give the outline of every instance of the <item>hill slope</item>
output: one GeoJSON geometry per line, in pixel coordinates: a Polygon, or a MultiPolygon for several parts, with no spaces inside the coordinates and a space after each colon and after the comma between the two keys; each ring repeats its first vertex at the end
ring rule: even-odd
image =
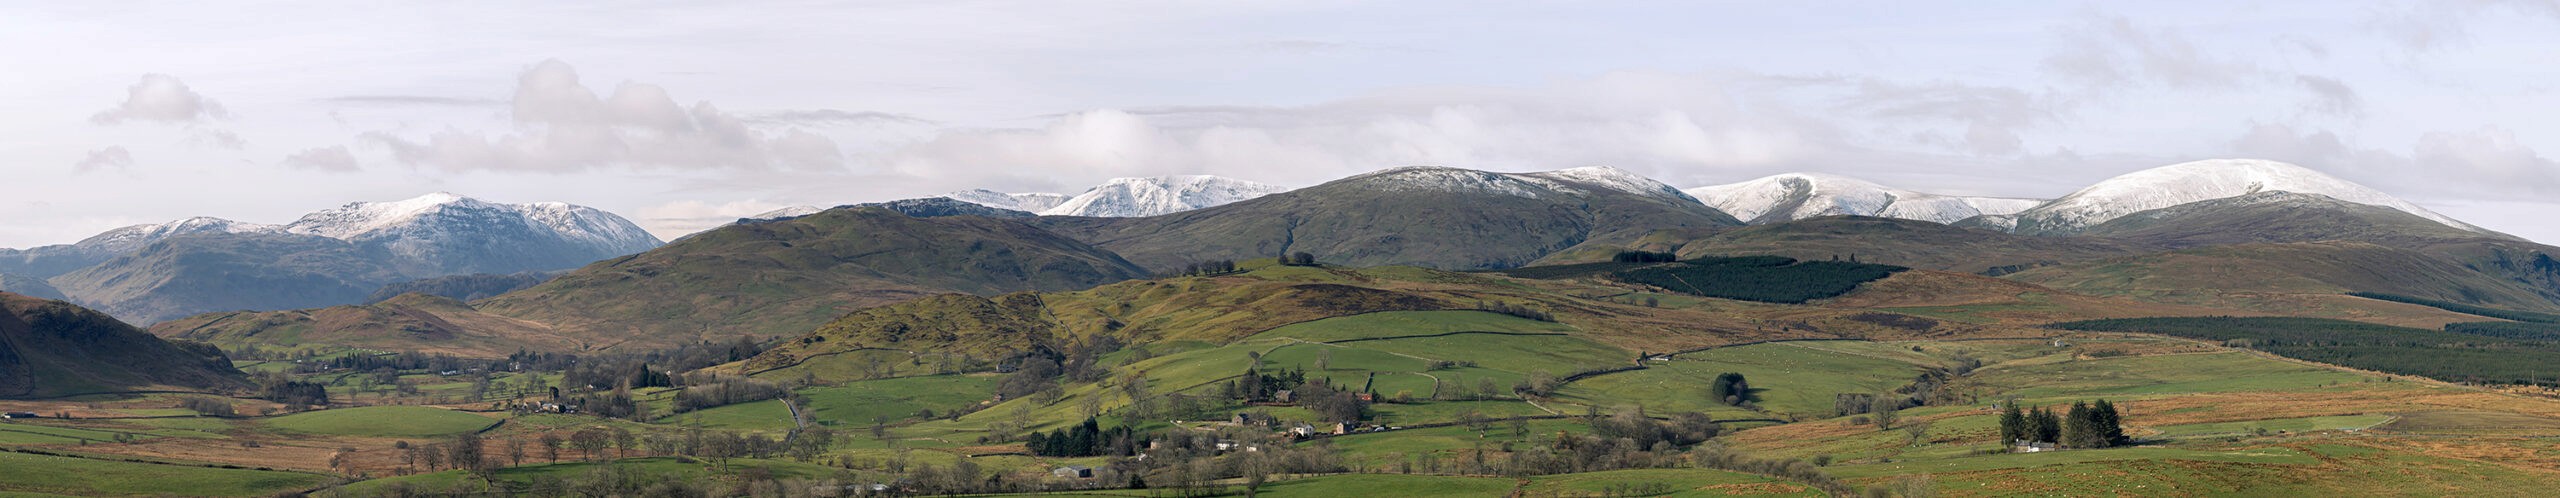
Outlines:
{"type": "Polygon", "coordinates": [[[946,292],[990,294],[1035,290],[1071,290],[1143,276],[1146,272],[1106,251],[1011,220],[967,216],[918,218],[881,208],[854,207],[783,220],[742,223],[691,236],[647,253],[595,263],[540,285],[478,303],[481,310],[550,325],[603,347],[667,345],[705,337],[798,335],[852,310],[946,292]]]}
{"type": "Polygon", "coordinates": [[[1736,226],[1739,222],[1664,184],[1613,169],[1595,168],[1532,174],[1509,174],[1436,167],[1413,167],[1387,170],[1223,206],[1150,218],[1042,218],[1043,226],[1116,252],[1148,268],[1167,269],[1198,261],[1268,257],[1291,252],[1309,252],[1328,263],[1357,266],[1416,265],[1447,269],[1485,269],[1515,267],[1595,239],[1659,228],[1736,226]]]}
{"type": "Polygon", "coordinates": [[[51,283],[75,300],[132,323],[146,324],[208,311],[254,309],[288,309],[358,302],[384,284],[405,279],[382,262],[389,258],[384,251],[325,237],[278,233],[254,234],[212,234],[180,236],[151,244],[140,251],[52,279],[51,283]]]}
{"type": "Polygon", "coordinates": [[[323,345],[389,351],[415,351],[481,358],[503,357],[517,351],[582,351],[595,345],[557,332],[541,324],[484,313],[454,299],[423,294],[404,294],[378,303],[299,310],[264,312],[245,311],[203,314],[160,323],[151,327],[152,334],[169,338],[209,343],[225,347],[248,345],[270,348],[323,345]]]}
{"type": "Polygon", "coordinates": [[[232,390],[246,388],[245,375],[233,368],[221,352],[205,347],[174,344],[135,329],[105,315],[60,302],[0,292],[0,398],[34,398],[98,392],[114,392],[146,389],[232,390]]]}

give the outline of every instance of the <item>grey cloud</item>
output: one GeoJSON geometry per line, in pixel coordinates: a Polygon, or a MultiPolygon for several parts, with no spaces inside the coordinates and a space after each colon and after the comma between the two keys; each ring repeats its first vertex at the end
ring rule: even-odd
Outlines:
{"type": "Polygon", "coordinates": [[[202,145],[224,149],[237,150],[244,149],[248,143],[237,134],[228,130],[216,128],[200,128],[192,131],[190,141],[202,145]]]}
{"type": "Polygon", "coordinates": [[[874,111],[847,111],[831,109],[781,111],[750,114],[743,117],[746,121],[759,124],[794,124],[816,126],[878,124],[919,125],[933,125],[935,121],[909,115],[874,111]]]}
{"type": "Polygon", "coordinates": [[[491,99],[426,96],[379,95],[354,95],[328,98],[322,101],[339,104],[396,106],[441,106],[464,107],[485,107],[506,105],[505,101],[491,99]]]}
{"type": "Polygon", "coordinates": [[[2231,150],[2244,156],[2268,158],[2311,166],[2355,180],[2400,191],[2470,198],[2540,200],[2560,191],[2560,164],[2519,142],[2513,132],[2492,126],[2466,132],[2432,132],[2424,134],[2405,152],[2358,146],[2328,130],[2300,130],[2281,124],[2259,124],[2232,143],[2231,150]]]}
{"type": "Polygon", "coordinates": [[[2468,23],[2474,18],[2504,11],[2520,15],[2544,17],[2560,22],[2560,0],[2451,0],[2417,2],[2376,9],[2373,16],[2363,24],[2366,29],[2381,34],[2408,49],[2422,52],[2464,44],[2469,41],[2468,23]]]}
{"type": "Polygon", "coordinates": [[[227,113],[219,103],[194,91],[175,77],[163,74],[146,74],[137,83],[129,87],[127,97],[114,108],[92,115],[91,122],[104,125],[113,125],[133,120],[165,122],[195,122],[226,117],[227,113]]]}
{"type": "Polygon", "coordinates": [[[286,157],[281,164],[292,168],[334,172],[352,172],[360,169],[360,164],[346,145],[306,149],[286,157]]]}
{"type": "Polygon", "coordinates": [[[1961,127],[1961,133],[1920,132],[1923,142],[1939,142],[1965,152],[1984,155],[2012,154],[2023,151],[2024,143],[2018,131],[2056,120],[2069,105],[2049,97],[2036,95],[2020,89],[1944,83],[1906,84],[1869,78],[1857,81],[1853,92],[1841,100],[1839,108],[1862,113],[1881,122],[1914,121],[1924,123],[1949,123],[1961,127]]]}
{"type": "Polygon", "coordinates": [[[2337,79],[2299,74],[2296,78],[2297,84],[2314,96],[2314,100],[2309,106],[2310,111],[2343,116],[2359,116],[2363,114],[2363,103],[2359,94],[2351,87],[2337,79]]]}
{"type": "Polygon", "coordinates": [[[134,163],[134,159],[128,150],[120,146],[112,146],[107,148],[90,151],[84,159],[75,163],[74,168],[77,173],[88,173],[108,169],[123,169],[131,167],[134,163]]]}
{"type": "Polygon", "coordinates": [[[2219,57],[2213,51],[2197,45],[2175,31],[2144,28],[2126,17],[2095,15],[2078,24],[2061,28],[2063,50],[2048,57],[2042,65],[2047,72],[2089,87],[2101,90],[2154,84],[2177,88],[2226,88],[2238,86],[2265,71],[2251,63],[2219,57]]]}
{"type": "Polygon", "coordinates": [[[709,102],[680,106],[664,88],[643,83],[623,83],[603,97],[582,83],[571,65],[549,59],[521,74],[509,108],[517,129],[510,133],[486,135],[451,128],[415,137],[384,131],[365,133],[359,139],[386,148],[402,163],[451,170],[514,170],[564,172],[613,167],[653,169],[817,170],[843,167],[843,153],[833,140],[795,128],[770,133],[753,128],[741,117],[722,111],[709,102]]]}

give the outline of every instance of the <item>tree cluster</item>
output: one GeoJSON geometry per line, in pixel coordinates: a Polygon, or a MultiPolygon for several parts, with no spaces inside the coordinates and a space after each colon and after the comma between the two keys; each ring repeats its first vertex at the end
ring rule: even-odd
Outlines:
{"type": "Polygon", "coordinates": [[[1515,305],[1507,302],[1497,301],[1477,302],[1476,310],[1497,313],[1532,320],[1546,322],[1555,322],[1556,320],[1551,313],[1524,305],[1515,305]]]}
{"type": "Polygon", "coordinates": [[[1286,266],[1315,266],[1317,263],[1315,256],[1310,253],[1304,252],[1297,252],[1278,257],[1278,264],[1286,266]]]}
{"type": "Polygon", "coordinates": [[[1758,397],[1743,374],[1729,372],[1718,375],[1711,383],[1709,391],[1710,398],[1715,402],[1731,406],[1745,406],[1756,401],[1758,397]]]}
{"type": "Polygon", "coordinates": [[[2067,448],[2085,449],[2104,448],[2125,445],[2131,442],[2122,430],[2120,413],[2113,404],[2105,400],[2099,400],[2094,403],[2076,402],[2060,415],[2044,406],[2023,411],[2014,403],[2007,403],[2000,420],[2001,437],[2004,445],[2015,445],[2033,443],[2045,443],[2067,448]]]}
{"type": "Polygon", "coordinates": [[[684,390],[676,395],[673,409],[678,413],[734,404],[783,398],[790,392],[781,385],[758,379],[707,372],[693,372],[683,376],[684,390]]]}
{"type": "Polygon", "coordinates": [[[1276,401],[1276,394],[1281,391],[1294,389],[1306,382],[1304,371],[1296,369],[1282,370],[1267,374],[1260,372],[1256,369],[1250,367],[1236,380],[1228,382],[1223,393],[1226,398],[1250,402],[1267,402],[1276,401]]]}
{"type": "Polygon", "coordinates": [[[1622,251],[1613,256],[1612,261],[1619,263],[1661,263],[1678,262],[1680,258],[1673,252],[1622,251]]]}
{"type": "Polygon", "coordinates": [[[1181,277],[1190,276],[1206,276],[1227,274],[1238,271],[1238,264],[1232,260],[1216,260],[1212,261],[1191,263],[1173,272],[1169,276],[1181,277]]]}
{"type": "Polygon", "coordinates": [[[1027,439],[1026,446],[1032,454],[1039,456],[1064,457],[1129,456],[1144,448],[1146,443],[1134,430],[1126,426],[1102,429],[1096,419],[1088,418],[1082,424],[1046,433],[1033,433],[1027,439]]]}
{"type": "Polygon", "coordinates": [[[1769,256],[1729,258],[1707,258],[1687,261],[1676,265],[1660,265],[1619,272],[1612,275],[1618,280],[1656,287],[1679,293],[1716,298],[1795,304],[1842,295],[1867,282],[1881,279],[1907,268],[1850,262],[1802,262],[1789,258],[1769,256]]]}

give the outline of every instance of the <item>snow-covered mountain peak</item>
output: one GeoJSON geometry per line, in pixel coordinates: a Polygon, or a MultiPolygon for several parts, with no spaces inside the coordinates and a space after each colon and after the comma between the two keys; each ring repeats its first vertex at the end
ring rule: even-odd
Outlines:
{"type": "Polygon", "coordinates": [[[2018,228],[2029,233],[2070,233],[2133,213],[2210,200],[2232,198],[2261,192],[2280,191],[2324,196],[2346,202],[2392,208],[2461,229],[2487,233],[2482,229],[2439,214],[2374,189],[2294,164],[2258,159],[2213,159],[2171,165],[2125,174],[2093,185],[2020,214],[2018,228]]]}
{"type": "Polygon", "coordinates": [[[1672,186],[1642,175],[1610,166],[1594,166],[1516,175],[1522,177],[1581,184],[1635,195],[1653,197],[1682,202],[1699,202],[1696,198],[1672,186]]]}
{"type": "Polygon", "coordinates": [[[114,229],[81,241],[77,245],[114,253],[130,252],[157,241],[176,236],[215,233],[272,233],[282,231],[282,226],[248,223],[213,217],[193,217],[166,223],[135,225],[114,229]]]}
{"type": "Polygon", "coordinates": [[[2032,207],[2041,200],[1948,196],[1899,189],[1856,178],[1829,174],[1800,172],[1780,174],[1732,184],[1694,188],[1684,191],[1702,202],[1744,220],[1759,223],[1783,222],[1814,217],[1848,215],[1885,217],[1947,223],[1983,215],[2006,215],[2032,207]]]}
{"type": "Polygon", "coordinates": [[[971,189],[946,194],[941,197],[997,208],[1036,213],[1053,208],[1067,201],[1070,196],[1053,193],[1007,193],[984,189],[971,189]]]}
{"type": "Polygon", "coordinates": [[[1162,215],[1229,204],[1284,191],[1281,187],[1247,181],[1206,175],[1178,175],[1158,177],[1117,178],[1065,200],[1050,208],[1036,211],[1040,215],[1104,217],[1141,217],[1162,215]]]}
{"type": "Polygon", "coordinates": [[[1432,166],[1408,166],[1382,170],[1352,177],[1344,181],[1355,181],[1377,188],[1394,191],[1478,192],[1532,198],[1541,198],[1548,186],[1523,180],[1512,175],[1464,169],[1432,166]]]}

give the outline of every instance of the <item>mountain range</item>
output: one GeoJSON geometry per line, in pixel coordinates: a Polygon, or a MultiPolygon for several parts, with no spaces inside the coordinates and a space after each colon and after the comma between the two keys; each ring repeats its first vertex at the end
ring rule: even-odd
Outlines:
{"type": "Polygon", "coordinates": [[[0,285],[39,293],[47,291],[26,281],[39,278],[59,295],[134,323],[149,323],[203,312],[244,309],[285,309],[361,302],[384,285],[419,279],[468,274],[500,274],[573,268],[600,259],[645,251],[662,243],[624,218],[600,210],[560,203],[505,204],[482,201],[447,193],[436,193],[400,201],[355,203],[312,213],[286,225],[265,225],[205,217],[115,229],[76,243],[0,252],[0,285]]]}
{"type": "MultiPolygon", "coordinates": [[[[442,323],[508,324],[505,333],[410,334],[418,341],[477,336],[471,348],[632,349],[743,335],[792,335],[854,310],[944,293],[994,294],[1080,289],[1218,262],[1308,253],[1324,264],[1478,270],[1601,261],[1627,250],[1670,252],[1686,257],[1770,254],[1809,259],[1848,257],[1911,267],[2023,279],[2069,291],[2132,296],[2161,289],[2107,280],[2104,275],[2144,275],[2194,288],[2379,292],[2534,309],[2560,308],[2560,250],[2464,224],[2371,189],[2298,166],[2255,160],[2212,160],[2173,165],[2119,176],[2051,201],[1935,195],[1826,174],[1790,174],[1685,190],[1612,167],[1505,173],[1439,167],[1393,168],[1290,191],[1206,176],[1123,179],[1071,196],[966,191],[943,197],[768,213],[642,252],[656,241],[609,214],[558,204],[502,205],[442,194],[399,202],[350,204],[281,227],[204,219],[120,229],[78,244],[14,252],[19,268],[127,251],[43,281],[73,299],[146,324],[206,311],[277,310],[382,302],[381,316],[432,316],[442,323]],[[2193,261],[2268,267],[2314,285],[2273,278],[2199,285],[2193,261]],[[2360,278],[2383,268],[2416,268],[2402,279],[2360,278]],[[576,266],[554,278],[501,275],[576,266]],[[441,294],[445,301],[398,300],[409,290],[441,294]],[[2334,264],[2268,263],[2284,257],[2315,257],[2334,264]],[[385,289],[388,283],[436,277],[444,279],[385,289]]],[[[214,328],[198,317],[154,331],[218,341],[257,336],[242,323],[312,323],[326,329],[332,321],[253,312],[214,328]]],[[[22,276],[0,284],[45,293],[22,276]]],[[[297,336],[354,337],[326,330],[297,336]]]]}

